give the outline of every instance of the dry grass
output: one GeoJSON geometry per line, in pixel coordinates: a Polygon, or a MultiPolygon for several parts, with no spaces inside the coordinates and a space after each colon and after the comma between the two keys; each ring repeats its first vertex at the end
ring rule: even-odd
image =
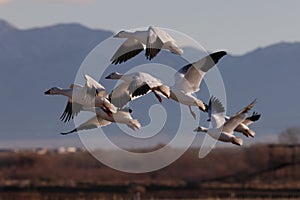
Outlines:
{"type": "MultiPolygon", "coordinates": [[[[168,167],[154,172],[142,174],[133,174],[116,171],[107,167],[92,157],[89,153],[85,152],[70,154],[56,154],[38,155],[34,153],[0,153],[0,180],[28,180],[39,181],[58,182],[79,181],[108,183],[111,182],[118,182],[122,183],[135,181],[140,182],[145,182],[152,181],[158,177],[160,181],[165,182],[176,181],[203,181],[221,177],[232,176],[240,174],[249,175],[253,174],[284,163],[290,162],[291,154],[290,149],[280,148],[269,149],[266,145],[258,145],[248,148],[234,148],[216,149],[203,159],[198,159],[198,149],[193,149],[189,150],[179,159],[168,167]],[[272,155],[270,159],[270,149],[272,155]]],[[[257,182],[281,181],[283,182],[295,180],[300,178],[299,165],[291,166],[276,170],[259,174],[251,180],[257,182]]]]}
{"type": "MultiPolygon", "coordinates": [[[[256,189],[275,190],[280,189],[300,189],[300,180],[299,165],[298,161],[294,159],[291,148],[270,148],[265,145],[257,145],[247,148],[232,148],[216,149],[203,159],[198,159],[198,149],[190,149],[179,159],[168,167],[154,172],[141,174],[133,174],[116,171],[102,164],[86,152],[70,154],[54,154],[38,155],[34,153],[0,153],[0,186],[17,186],[23,188],[27,188],[46,187],[50,186],[55,187],[59,186],[75,188],[79,187],[83,188],[109,186],[125,187],[127,192],[135,191],[136,186],[140,186],[146,190],[157,190],[157,188],[167,188],[167,190],[174,188],[193,189],[189,192],[182,195],[199,196],[199,188],[218,188],[222,190],[238,190],[238,188],[253,190],[256,189]]],[[[165,195],[171,195],[176,193],[171,191],[165,195]]],[[[299,149],[295,152],[299,158],[299,149]]],[[[157,194],[164,195],[158,191],[157,194]]],[[[215,194],[212,190],[211,194],[215,194]]]]}

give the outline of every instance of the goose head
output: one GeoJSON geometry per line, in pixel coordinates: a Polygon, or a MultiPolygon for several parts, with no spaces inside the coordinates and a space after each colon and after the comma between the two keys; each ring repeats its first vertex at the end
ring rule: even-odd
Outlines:
{"type": "Polygon", "coordinates": [[[106,79],[121,79],[121,78],[123,75],[117,72],[114,72],[109,75],[104,78],[106,79]]]}
{"type": "Polygon", "coordinates": [[[55,87],[54,87],[50,89],[43,93],[46,95],[52,95],[59,94],[59,93],[61,90],[61,88],[55,87]]]}

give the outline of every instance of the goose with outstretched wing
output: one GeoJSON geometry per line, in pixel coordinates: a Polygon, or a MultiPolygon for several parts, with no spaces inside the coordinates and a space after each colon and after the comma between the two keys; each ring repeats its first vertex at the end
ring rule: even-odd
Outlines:
{"type": "Polygon", "coordinates": [[[62,135],[66,135],[72,133],[84,130],[94,129],[100,127],[106,126],[112,123],[113,122],[122,124],[126,124],[127,126],[133,130],[140,129],[141,125],[137,119],[133,119],[131,115],[131,110],[124,109],[120,109],[111,115],[107,115],[107,110],[106,112],[105,107],[98,107],[94,108],[90,107],[83,107],[83,110],[88,111],[94,112],[97,114],[96,115],[80,125],[74,129],[68,132],[61,133],[62,135]]]}
{"type": "Polygon", "coordinates": [[[117,111],[116,107],[108,101],[107,97],[107,91],[103,86],[88,75],[84,75],[86,82],[84,86],[76,85],[72,84],[69,89],[64,89],[56,87],[51,88],[44,93],[46,95],[62,95],[68,97],[68,101],[64,111],[60,118],[62,121],[67,122],[75,116],[81,111],[83,106],[96,107],[104,107],[107,113],[107,115],[111,115],[117,111]]]}
{"type": "Polygon", "coordinates": [[[196,114],[192,111],[191,106],[197,106],[201,110],[205,112],[206,108],[203,102],[199,99],[192,95],[200,89],[200,85],[207,71],[211,69],[215,64],[217,64],[220,59],[227,54],[225,51],[218,51],[207,56],[193,63],[191,63],[181,68],[175,75],[176,81],[174,86],[169,89],[171,93],[170,98],[183,104],[188,105],[192,115],[196,120],[196,114]]]}
{"type": "Polygon", "coordinates": [[[127,61],[140,53],[145,49],[145,55],[148,60],[152,60],[159,53],[161,49],[165,49],[175,54],[181,55],[184,51],[177,45],[175,40],[165,31],[157,27],[149,26],[147,30],[143,31],[137,31],[133,32],[125,31],[121,31],[114,36],[114,38],[127,38],[124,42],[117,50],[114,54],[111,59],[112,64],[119,64],[127,61]]]}
{"type": "Polygon", "coordinates": [[[236,145],[242,146],[241,145],[243,144],[243,140],[241,138],[237,138],[233,133],[237,126],[247,119],[247,112],[251,109],[252,109],[256,102],[255,100],[227,120],[225,120],[225,110],[223,106],[220,101],[216,98],[211,98],[213,106],[211,108],[211,114],[212,128],[208,128],[201,126],[198,127],[193,131],[198,132],[203,132],[207,133],[213,138],[217,140],[219,140],[223,142],[230,142],[236,145]]]}
{"type": "Polygon", "coordinates": [[[169,87],[163,84],[162,81],[145,72],[137,72],[129,74],[121,74],[117,72],[113,72],[105,78],[108,79],[119,79],[124,81],[116,87],[109,95],[109,99],[111,103],[120,108],[124,107],[128,102],[135,99],[145,95],[149,93],[149,92],[153,92],[158,100],[162,102],[160,95],[162,95],[167,98],[171,97],[170,96],[170,92],[169,87]]]}
{"type": "MultiPolygon", "coordinates": [[[[244,134],[247,137],[251,136],[252,137],[256,136],[255,135],[255,132],[249,128],[249,125],[260,119],[261,115],[256,112],[253,112],[251,116],[246,118],[246,119],[235,128],[234,131],[237,132],[244,134]]],[[[217,101],[220,101],[214,97],[211,97],[211,98],[208,105],[206,105],[207,109],[207,111],[209,118],[207,121],[211,121],[211,116],[212,112],[211,111],[212,103],[215,103],[215,105],[217,101]]],[[[230,118],[229,116],[225,116],[225,120],[229,120],[230,118]]],[[[220,103],[222,102],[217,102],[220,103]]]]}

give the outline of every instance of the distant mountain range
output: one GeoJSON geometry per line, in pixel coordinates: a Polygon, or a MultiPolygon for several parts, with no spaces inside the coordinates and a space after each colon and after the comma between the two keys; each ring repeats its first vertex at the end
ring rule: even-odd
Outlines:
{"type": "MultiPolygon", "coordinates": [[[[0,75],[1,107],[0,128],[0,146],[22,146],[22,141],[26,141],[34,146],[41,146],[45,140],[52,141],[58,140],[62,143],[77,139],[77,135],[63,137],[57,133],[73,128],[73,123],[63,124],[58,119],[65,106],[66,98],[44,96],[43,92],[53,86],[68,87],[74,80],[77,71],[87,54],[100,42],[113,35],[112,31],[98,30],[93,30],[78,24],[62,24],[46,27],[21,30],[4,21],[0,21],[0,75]]],[[[290,43],[281,42],[267,47],[261,48],[240,56],[229,55],[223,58],[218,65],[226,87],[227,97],[227,109],[229,114],[233,114],[256,97],[258,102],[254,109],[262,114],[261,120],[252,126],[258,137],[267,135],[276,134],[288,127],[300,125],[299,103],[300,95],[299,91],[300,85],[299,79],[300,71],[300,42],[290,43]]],[[[150,123],[150,118],[144,113],[147,112],[146,105],[157,103],[153,95],[143,99],[143,107],[139,100],[132,105],[138,108],[134,115],[141,120],[142,124],[150,123]]],[[[181,60],[171,59],[178,69],[186,63],[181,60]]],[[[119,129],[113,125],[104,129],[116,133],[119,129]]],[[[144,55],[140,54],[131,64],[137,64],[139,60],[144,59],[144,55]]],[[[177,112],[175,108],[169,116],[171,123],[177,112]]],[[[164,128],[164,132],[172,132],[172,124],[164,128]]],[[[162,52],[156,59],[163,60],[166,53],[162,52]]],[[[129,67],[112,66],[119,71],[129,67]]],[[[205,93],[199,95],[205,100],[209,100],[205,93]]],[[[166,99],[162,105],[171,106],[176,103],[166,103],[166,99]]],[[[189,131],[193,130],[195,123],[191,117],[192,125],[189,131]]],[[[186,51],[192,50],[187,47],[186,51]]],[[[113,70],[109,68],[108,72],[113,70]]]]}

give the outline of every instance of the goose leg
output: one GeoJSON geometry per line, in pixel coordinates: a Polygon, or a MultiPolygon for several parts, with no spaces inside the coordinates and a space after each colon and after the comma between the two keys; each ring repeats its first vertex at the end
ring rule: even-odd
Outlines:
{"type": "Polygon", "coordinates": [[[189,108],[190,112],[195,120],[196,120],[196,114],[193,110],[192,112],[192,109],[190,105],[189,108]]]}
{"type": "Polygon", "coordinates": [[[162,103],[162,97],[161,99],[160,95],[158,95],[154,90],[153,92],[158,100],[159,100],[160,103],[162,103]]]}

